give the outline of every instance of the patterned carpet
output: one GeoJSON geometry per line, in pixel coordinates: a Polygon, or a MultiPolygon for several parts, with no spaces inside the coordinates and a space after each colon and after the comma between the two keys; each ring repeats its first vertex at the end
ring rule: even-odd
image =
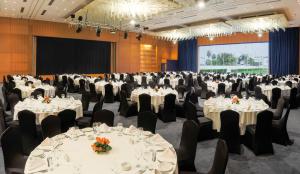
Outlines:
{"type": "MultiPolygon", "coordinates": [[[[227,174],[289,174],[300,174],[300,109],[292,110],[288,122],[288,129],[290,137],[296,142],[291,146],[284,146],[273,144],[274,148],[275,154],[270,156],[260,156],[258,157],[253,154],[253,152],[248,149],[243,144],[243,151],[242,155],[230,155],[226,171],[227,174]]],[[[206,173],[210,168],[212,164],[217,140],[211,140],[198,143],[196,158],[196,167],[198,171],[206,173]]],[[[180,141],[182,125],[184,120],[179,118],[176,122],[168,123],[164,123],[158,120],[157,127],[157,133],[161,134],[164,138],[174,145],[174,147],[178,147],[180,141]]],[[[118,102],[111,104],[104,104],[103,108],[113,111],[115,114],[115,124],[121,122],[125,126],[136,125],[137,119],[136,117],[125,118],[120,116],[117,111],[119,104],[118,102]]],[[[0,174],[4,173],[4,168],[2,152],[1,150],[0,157],[0,174]]],[[[80,98],[80,95],[72,95],[76,98],[80,98]]],[[[89,109],[91,110],[94,104],[91,104],[89,109]]],[[[2,95],[0,90],[0,97],[2,100],[2,95]]]]}

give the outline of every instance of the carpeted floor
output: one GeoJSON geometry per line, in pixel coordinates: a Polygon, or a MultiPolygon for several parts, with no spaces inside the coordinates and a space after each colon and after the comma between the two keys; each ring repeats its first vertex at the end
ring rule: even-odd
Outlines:
{"type": "MultiPolygon", "coordinates": [[[[284,146],[273,144],[275,152],[275,154],[270,156],[261,156],[257,157],[250,150],[243,146],[243,151],[242,155],[230,155],[226,171],[227,174],[296,174],[300,174],[300,109],[290,111],[290,116],[288,122],[288,129],[290,137],[296,142],[291,146],[284,146]]],[[[208,140],[210,141],[199,142],[197,148],[196,161],[195,161],[198,172],[208,172],[212,164],[217,140],[208,140]]],[[[174,145],[175,148],[179,146],[182,126],[184,119],[177,119],[177,121],[175,122],[165,124],[159,120],[157,124],[157,133],[161,134],[164,138],[174,145]]],[[[104,104],[104,108],[113,111],[115,114],[115,124],[121,122],[125,126],[136,125],[137,119],[136,117],[125,118],[120,116],[117,111],[119,104],[118,102],[111,104],[104,104]]],[[[0,157],[0,174],[4,173],[4,168],[2,152],[1,150],[0,157]]],[[[77,98],[80,98],[80,95],[73,95],[77,98]]],[[[89,109],[93,109],[93,104],[91,104],[89,109]]],[[[2,100],[2,95],[0,90],[0,97],[2,100]]]]}

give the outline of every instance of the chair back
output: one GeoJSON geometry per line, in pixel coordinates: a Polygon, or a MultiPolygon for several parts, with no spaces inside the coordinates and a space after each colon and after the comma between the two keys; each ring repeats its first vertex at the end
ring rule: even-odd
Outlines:
{"type": "Polygon", "coordinates": [[[23,135],[30,136],[34,138],[37,136],[36,123],[36,117],[35,113],[32,112],[28,110],[23,110],[18,113],[18,117],[20,130],[21,130],[23,135]]]}
{"type": "Polygon", "coordinates": [[[274,110],[277,106],[278,101],[281,96],[281,89],[276,87],[277,88],[273,88],[272,90],[271,105],[271,106],[274,110]]]}
{"type": "Polygon", "coordinates": [[[85,91],[82,93],[81,103],[82,102],[83,111],[87,111],[88,110],[91,97],[90,93],[85,91]]]}
{"type": "Polygon", "coordinates": [[[255,132],[255,137],[258,141],[263,142],[271,142],[272,140],[272,126],[273,112],[272,112],[268,110],[266,110],[259,112],[257,115],[257,120],[255,132]]]}
{"type": "Polygon", "coordinates": [[[16,104],[20,101],[20,99],[18,95],[14,93],[10,93],[12,94],[9,94],[7,98],[8,100],[9,105],[11,110],[12,116],[14,113],[14,108],[16,104]]]}
{"type": "Polygon", "coordinates": [[[215,97],[216,94],[214,92],[210,91],[209,90],[206,94],[206,100],[207,100],[212,97],[215,97]]]}
{"type": "Polygon", "coordinates": [[[90,83],[89,86],[90,92],[92,95],[96,95],[97,93],[96,94],[95,84],[94,83],[90,83]]]}
{"type": "Polygon", "coordinates": [[[25,165],[25,160],[22,154],[22,148],[21,143],[22,145],[21,138],[21,132],[18,127],[10,127],[6,129],[1,136],[1,147],[3,152],[4,162],[5,168],[16,168],[19,166],[17,165],[23,165],[19,167],[24,167],[25,165]],[[21,164],[20,163],[16,163],[16,159],[24,159],[21,164]]]}
{"type": "Polygon", "coordinates": [[[218,90],[217,91],[218,95],[225,94],[225,84],[223,83],[219,83],[218,86],[218,90]]]}
{"type": "Polygon", "coordinates": [[[154,134],[155,134],[157,119],[157,117],[153,112],[147,111],[143,112],[140,112],[138,115],[137,125],[138,127],[142,127],[144,131],[149,131],[153,133],[154,134]]]}
{"type": "Polygon", "coordinates": [[[170,94],[172,93],[168,94],[164,97],[164,110],[167,111],[171,111],[175,109],[175,105],[176,95],[174,94],[170,94]]]}
{"type": "Polygon", "coordinates": [[[16,88],[12,89],[11,93],[17,94],[17,95],[21,101],[22,99],[22,92],[19,88],[16,88]]]}
{"type": "Polygon", "coordinates": [[[228,161],[228,149],[227,145],[225,141],[221,139],[219,139],[217,143],[217,145],[216,149],[213,163],[212,167],[208,173],[209,174],[225,174],[226,168],[228,161]]]}
{"type": "Polygon", "coordinates": [[[114,101],[113,86],[112,84],[107,84],[104,86],[105,90],[104,102],[109,103],[113,103],[114,101]]]}
{"type": "Polygon", "coordinates": [[[74,126],[75,124],[76,112],[74,110],[68,109],[66,109],[58,113],[58,117],[60,118],[61,122],[61,130],[63,133],[67,131],[68,131],[69,128],[74,126]]]}
{"type": "Polygon", "coordinates": [[[48,116],[44,119],[42,120],[41,124],[42,130],[42,134],[44,139],[48,137],[51,138],[54,136],[55,136],[61,133],[61,121],[59,117],[57,116],[52,115],[48,116]]]}
{"type": "Polygon", "coordinates": [[[139,112],[152,111],[151,102],[151,96],[147,94],[142,94],[140,95],[139,96],[139,102],[140,108],[139,112]]]}
{"type": "Polygon", "coordinates": [[[185,106],[185,116],[187,120],[191,120],[195,121],[199,126],[200,124],[200,123],[198,119],[197,118],[197,111],[196,107],[192,102],[188,101],[185,106]]]}
{"type": "Polygon", "coordinates": [[[92,123],[97,122],[105,123],[106,124],[111,127],[113,126],[114,122],[114,113],[111,111],[105,109],[103,110],[97,111],[94,113],[93,114],[92,123]]]}
{"type": "Polygon", "coordinates": [[[240,153],[240,137],[239,118],[239,113],[235,112],[237,111],[229,110],[224,110],[226,111],[222,111],[220,115],[221,119],[221,123],[220,134],[221,139],[225,140],[228,146],[229,152],[232,153],[240,153]]]}
{"type": "Polygon", "coordinates": [[[80,91],[81,92],[85,91],[85,85],[86,81],[84,79],[80,79],[79,81],[79,85],[80,91]]]}

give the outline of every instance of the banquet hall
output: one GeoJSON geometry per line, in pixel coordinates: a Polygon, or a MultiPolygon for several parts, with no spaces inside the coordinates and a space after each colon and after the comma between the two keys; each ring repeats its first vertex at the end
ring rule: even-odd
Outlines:
{"type": "Polygon", "coordinates": [[[0,174],[201,174],[300,174],[300,0],[0,0],[0,174]]]}

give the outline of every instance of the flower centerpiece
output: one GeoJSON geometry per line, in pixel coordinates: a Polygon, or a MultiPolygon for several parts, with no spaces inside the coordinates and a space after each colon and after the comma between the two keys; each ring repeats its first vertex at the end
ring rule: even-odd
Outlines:
{"type": "Polygon", "coordinates": [[[232,104],[239,104],[240,102],[240,101],[239,97],[235,95],[236,96],[233,96],[231,100],[232,104]]]}
{"type": "Polygon", "coordinates": [[[91,145],[92,149],[93,149],[93,151],[99,154],[100,153],[104,153],[109,151],[113,148],[108,144],[110,143],[109,139],[108,139],[104,137],[96,137],[96,142],[91,145]]]}
{"type": "Polygon", "coordinates": [[[45,96],[42,102],[43,103],[47,103],[48,105],[51,101],[51,99],[47,96],[45,96]]]}

